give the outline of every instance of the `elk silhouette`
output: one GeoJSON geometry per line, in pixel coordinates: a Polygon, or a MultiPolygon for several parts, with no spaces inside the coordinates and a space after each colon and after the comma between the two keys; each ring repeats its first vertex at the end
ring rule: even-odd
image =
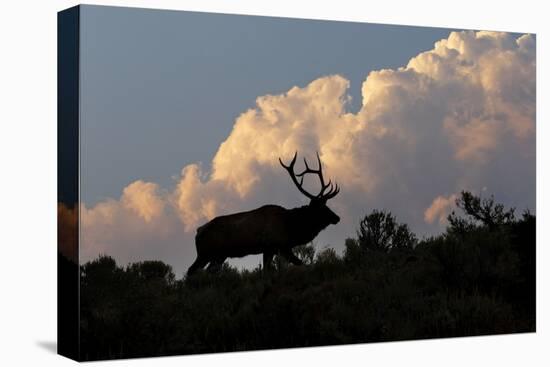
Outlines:
{"type": "Polygon", "coordinates": [[[292,253],[292,248],[301,245],[311,242],[318,234],[322,230],[331,224],[337,224],[340,219],[326,204],[328,200],[336,196],[340,190],[337,184],[333,186],[331,181],[325,184],[320,157],[317,152],[318,169],[311,169],[304,157],[305,170],[297,175],[294,171],[297,155],[297,151],[289,165],[285,165],[279,157],[279,162],[289,174],[293,182],[301,193],[310,199],[310,204],[301,207],[289,209],[276,205],[266,205],[254,210],[217,217],[198,228],[195,238],[197,258],[188,270],[188,276],[210,263],[209,267],[219,266],[229,257],[242,257],[253,254],[263,253],[263,260],[264,268],[270,268],[274,254],[280,254],[293,264],[299,265],[303,262],[292,253]],[[308,192],[302,187],[305,174],[314,174],[318,176],[321,186],[320,191],[316,196],[308,192]]]}

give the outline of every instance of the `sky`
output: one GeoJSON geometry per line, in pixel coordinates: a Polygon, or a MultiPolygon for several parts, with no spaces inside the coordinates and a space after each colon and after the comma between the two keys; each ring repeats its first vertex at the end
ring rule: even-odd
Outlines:
{"type": "MultiPolygon", "coordinates": [[[[341,252],[345,238],[353,236],[360,218],[373,209],[388,209],[421,236],[440,232],[460,190],[469,190],[482,195],[494,194],[498,201],[518,208],[535,210],[535,36],[529,35],[354,23],[91,6],[83,6],[81,24],[81,261],[88,261],[101,253],[112,255],[120,263],[154,259],[166,261],[180,277],[195,258],[194,229],[216,216],[246,210],[270,203],[291,208],[308,202],[295,188],[276,158],[290,159],[295,151],[313,161],[318,150],[327,176],[338,182],[342,192],[327,204],[343,219],[338,225],[327,228],[314,240],[318,250],[330,246],[341,252]]],[[[251,268],[260,262],[257,255],[230,263],[251,268]]],[[[305,184],[314,192],[316,182],[309,180],[305,184]]]]}

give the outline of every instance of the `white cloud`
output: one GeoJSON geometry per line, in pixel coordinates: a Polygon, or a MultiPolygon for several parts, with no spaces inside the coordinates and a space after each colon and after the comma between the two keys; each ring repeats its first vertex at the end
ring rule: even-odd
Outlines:
{"type": "Polygon", "coordinates": [[[186,263],[192,260],[193,248],[186,247],[185,243],[192,241],[192,237],[185,233],[182,225],[173,209],[170,205],[169,196],[159,194],[157,184],[138,180],[127,186],[118,200],[110,199],[98,203],[90,208],[83,203],[80,208],[82,237],[80,251],[81,261],[86,261],[94,258],[101,254],[106,254],[112,256],[122,264],[149,259],[159,259],[172,264],[176,255],[186,263]]]}
{"type": "MultiPolygon", "coordinates": [[[[258,97],[254,108],[242,113],[236,120],[232,131],[220,146],[207,171],[197,163],[184,167],[175,189],[165,196],[159,195],[156,184],[134,183],[125,189],[121,201],[107,201],[85,210],[89,231],[93,233],[96,223],[101,223],[106,253],[111,252],[108,234],[133,229],[122,216],[131,218],[143,230],[157,231],[162,218],[176,228],[171,232],[182,236],[175,217],[183,223],[189,254],[194,252],[192,236],[195,227],[218,215],[253,208],[268,202],[291,207],[308,202],[296,191],[277,159],[290,159],[296,151],[312,160],[319,151],[327,175],[337,180],[343,191],[328,204],[343,217],[340,224],[324,232],[323,239],[337,245],[347,236],[352,235],[360,217],[376,207],[389,209],[420,233],[435,231],[452,197],[433,197],[442,192],[458,192],[463,189],[487,187],[490,192],[508,199],[512,205],[530,205],[534,210],[535,159],[535,41],[531,35],[516,36],[502,32],[452,32],[449,37],[436,43],[433,49],[413,57],[406,66],[395,70],[371,71],[362,86],[363,104],[357,113],[348,113],[349,81],[338,75],[320,77],[304,87],[294,87],[284,94],[258,97]],[[105,223],[123,221],[124,225],[105,228],[105,223]]],[[[306,181],[309,190],[315,190],[315,181],[306,181]]],[[[181,261],[188,265],[192,257],[181,261]]]]}
{"type": "MultiPolygon", "coordinates": [[[[310,158],[318,150],[327,169],[348,192],[373,194],[383,189],[401,189],[390,185],[399,185],[407,195],[414,195],[410,182],[429,174],[425,169],[439,168],[443,170],[462,167],[466,164],[483,165],[495,161],[501,151],[508,149],[517,150],[521,144],[527,152],[534,139],[535,83],[534,44],[531,36],[525,35],[516,39],[510,34],[490,32],[452,32],[448,39],[437,42],[434,48],[411,59],[405,68],[371,72],[363,84],[363,106],[357,114],[346,112],[348,81],[337,75],[319,78],[303,88],[294,87],[283,95],[258,97],[256,107],[239,116],[229,137],[220,147],[212,163],[212,172],[204,181],[195,179],[189,188],[193,193],[193,200],[188,200],[189,191],[180,190],[179,208],[188,225],[193,226],[229,208],[228,201],[247,201],[259,187],[273,182],[273,176],[281,175],[277,157],[290,157],[296,150],[310,158]],[[436,160],[422,161],[426,154],[435,154],[436,160]],[[424,162],[437,167],[423,167],[424,162]]],[[[194,170],[183,171],[182,182],[188,183],[194,170]]]]}
{"type": "Polygon", "coordinates": [[[121,200],[122,204],[127,208],[132,210],[146,222],[150,222],[161,214],[164,209],[164,201],[157,195],[158,185],[154,183],[146,182],[138,180],[124,188],[121,200]]]}
{"type": "Polygon", "coordinates": [[[429,223],[433,223],[436,221],[440,224],[446,224],[447,220],[447,216],[451,213],[452,210],[456,205],[457,194],[453,194],[447,197],[443,196],[439,196],[435,198],[431,204],[424,212],[424,217],[425,221],[429,223]]]}

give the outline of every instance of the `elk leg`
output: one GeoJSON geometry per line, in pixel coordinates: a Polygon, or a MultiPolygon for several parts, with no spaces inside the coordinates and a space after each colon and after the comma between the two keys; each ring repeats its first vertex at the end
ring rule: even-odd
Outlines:
{"type": "Polygon", "coordinates": [[[222,265],[226,259],[225,257],[223,258],[217,258],[211,261],[207,268],[207,270],[213,272],[217,272],[220,270],[221,270],[222,265]]]}
{"type": "Polygon", "coordinates": [[[281,255],[291,263],[295,265],[303,265],[303,261],[294,255],[290,249],[282,251],[281,250],[281,255]]]}
{"type": "Polygon", "coordinates": [[[272,261],[274,254],[271,252],[264,252],[263,255],[263,266],[265,270],[271,270],[273,267],[272,261]]]}
{"type": "Polygon", "coordinates": [[[198,270],[203,268],[207,263],[208,261],[205,259],[198,256],[194,263],[192,264],[188,270],[187,275],[188,276],[192,275],[194,273],[198,270]]]}

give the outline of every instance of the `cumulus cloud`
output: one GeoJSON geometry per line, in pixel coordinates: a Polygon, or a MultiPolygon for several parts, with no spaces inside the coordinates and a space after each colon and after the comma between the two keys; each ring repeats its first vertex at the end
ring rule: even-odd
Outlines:
{"type": "Polygon", "coordinates": [[[427,185],[440,171],[447,189],[455,189],[459,177],[443,172],[455,167],[466,171],[469,165],[485,165],[495,161],[504,150],[522,151],[532,158],[535,126],[535,58],[533,37],[526,35],[516,38],[510,34],[493,32],[452,32],[448,39],[437,42],[434,48],[411,59],[405,68],[370,72],[362,87],[363,103],[361,110],[355,114],[347,112],[349,80],[337,75],[319,78],[303,88],[294,87],[283,95],[258,97],[256,106],[239,116],[230,135],[221,145],[213,161],[211,173],[199,179],[195,165],[183,169],[182,180],[189,190],[180,189],[179,209],[187,225],[191,227],[224,211],[235,198],[242,201],[253,196],[258,188],[273,182],[273,177],[281,173],[277,157],[291,157],[295,150],[311,158],[317,150],[328,170],[349,192],[369,194],[378,193],[382,188],[400,191],[413,196],[417,180],[424,180],[427,185]]]}
{"type": "MultiPolygon", "coordinates": [[[[282,94],[257,97],[256,106],[238,116],[227,139],[221,143],[212,161],[205,166],[198,162],[183,167],[175,188],[163,196],[155,184],[138,181],[126,187],[120,200],[106,201],[84,210],[88,231],[102,234],[102,243],[92,241],[91,247],[102,246],[108,254],[115,238],[108,238],[111,232],[132,231],[136,225],[138,238],[145,231],[170,231],[189,240],[186,246],[193,252],[192,233],[197,226],[218,215],[253,208],[261,204],[274,203],[289,207],[308,203],[292,185],[288,177],[279,165],[277,158],[290,159],[295,151],[311,159],[319,152],[326,174],[337,180],[343,190],[328,204],[342,216],[342,223],[323,232],[321,240],[338,246],[346,236],[352,236],[359,218],[374,208],[387,208],[422,234],[437,230],[454,196],[433,198],[443,192],[458,192],[465,188],[487,187],[497,198],[502,197],[512,205],[529,205],[534,210],[535,160],[535,41],[532,35],[515,36],[505,32],[452,32],[448,38],[435,43],[434,48],[413,57],[406,66],[393,70],[370,71],[362,85],[362,106],[355,114],[348,110],[350,81],[339,75],[323,76],[302,87],[295,86],[282,94]],[[96,231],[98,222],[103,231],[96,231]]],[[[316,190],[315,181],[306,181],[309,190],[316,190]]],[[[185,259],[187,266],[193,259],[185,259]]]]}
{"type": "Polygon", "coordinates": [[[225,211],[228,206],[228,201],[237,195],[236,191],[230,187],[228,183],[222,180],[211,179],[203,182],[204,175],[199,165],[192,164],[185,167],[182,171],[180,180],[176,187],[174,203],[179,215],[186,230],[191,231],[202,221],[211,219],[218,213],[225,211]]]}
{"type": "Polygon", "coordinates": [[[146,222],[150,222],[161,214],[164,208],[164,201],[157,195],[158,185],[154,183],[146,182],[138,180],[124,188],[121,200],[122,204],[127,208],[133,211],[146,222]]]}
{"type": "Polygon", "coordinates": [[[182,228],[181,223],[171,206],[169,194],[159,194],[157,184],[138,180],[125,187],[120,198],[104,200],[91,207],[83,203],[80,208],[81,243],[80,250],[81,261],[86,261],[94,258],[101,254],[106,254],[114,257],[123,264],[130,262],[151,259],[158,259],[171,263],[175,255],[183,258],[192,256],[190,252],[193,248],[186,249],[183,241],[189,241],[182,228]]]}
{"type": "Polygon", "coordinates": [[[424,212],[424,217],[425,221],[429,223],[433,223],[437,221],[441,224],[445,224],[447,220],[447,217],[455,206],[456,204],[457,194],[453,194],[447,197],[443,196],[439,196],[435,198],[431,204],[424,212]]]}

